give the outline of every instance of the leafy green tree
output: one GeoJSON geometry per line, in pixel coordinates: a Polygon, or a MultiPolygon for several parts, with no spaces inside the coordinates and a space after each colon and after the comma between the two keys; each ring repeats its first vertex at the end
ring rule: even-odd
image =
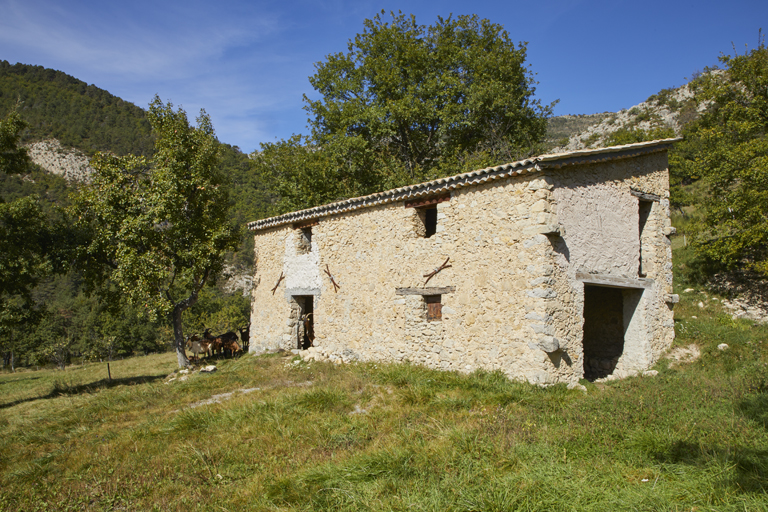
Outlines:
{"type": "Polygon", "coordinates": [[[364,22],[365,30],[348,43],[348,52],[328,55],[325,61],[316,64],[316,72],[309,80],[321,97],[316,100],[305,99],[312,132],[310,140],[292,139],[264,146],[254,162],[269,179],[277,182],[283,207],[308,206],[344,197],[363,194],[456,173],[469,168],[514,160],[536,151],[545,135],[552,106],[544,106],[533,98],[535,87],[532,72],[525,66],[526,44],[515,45],[503,27],[473,15],[441,18],[432,26],[418,25],[414,17],[399,13],[386,23],[380,14],[364,22]],[[304,162],[309,162],[308,172],[297,171],[304,162]]]}
{"type": "Polygon", "coordinates": [[[66,308],[46,311],[32,335],[33,342],[36,347],[35,356],[36,360],[43,363],[47,361],[55,364],[60,370],[64,370],[71,357],[76,340],[76,327],[73,323],[74,311],[66,308]]]}
{"type": "Polygon", "coordinates": [[[701,206],[701,219],[694,225],[693,244],[698,253],[712,260],[729,267],[745,263],[768,278],[768,49],[762,41],[757,48],[742,55],[719,57],[725,69],[702,75],[695,84],[697,100],[709,104],[707,111],[686,132],[686,144],[697,149],[686,163],[696,169],[709,190],[701,206]]]}
{"type": "Polygon", "coordinates": [[[605,141],[604,146],[607,147],[662,139],[675,137],[675,133],[673,129],[668,127],[655,127],[648,130],[636,128],[622,128],[612,133],[605,141]]]}
{"type": "Polygon", "coordinates": [[[8,203],[0,202],[0,333],[5,340],[0,342],[0,348],[19,350],[19,335],[15,332],[23,323],[32,323],[40,316],[35,314],[35,304],[31,295],[34,288],[43,279],[56,271],[62,271],[66,266],[66,260],[62,257],[66,250],[60,240],[63,228],[43,213],[36,197],[25,197],[8,203]]]}
{"type": "Polygon", "coordinates": [[[329,202],[339,199],[363,194],[365,189],[364,178],[352,162],[345,162],[330,149],[323,149],[313,144],[311,140],[305,137],[295,135],[289,139],[273,143],[261,144],[262,151],[252,155],[252,165],[265,182],[269,182],[276,197],[273,207],[268,213],[275,213],[296,210],[329,202]]]}
{"type": "Polygon", "coordinates": [[[225,253],[238,245],[239,233],[228,221],[229,204],[223,177],[217,168],[218,146],[209,117],[202,110],[195,127],[190,126],[185,112],[155,98],[149,107],[148,117],[156,136],[155,153],[150,163],[142,157],[119,157],[107,154],[97,154],[92,163],[96,173],[90,186],[85,187],[77,198],[75,207],[83,225],[94,232],[92,241],[83,248],[84,275],[89,282],[98,283],[110,279],[129,303],[143,307],[151,316],[166,315],[173,323],[174,341],[179,367],[189,365],[184,350],[182,313],[196,302],[203,286],[221,271],[225,253]]]}
{"type": "Polygon", "coordinates": [[[31,161],[25,148],[20,145],[21,135],[27,125],[16,110],[12,110],[4,119],[0,120],[0,172],[8,174],[18,174],[27,171],[31,163],[31,161]]]}
{"type": "MultiPolygon", "coordinates": [[[[27,196],[6,202],[0,197],[0,351],[12,361],[25,348],[20,326],[33,323],[41,317],[36,313],[31,293],[40,281],[55,271],[62,271],[66,266],[66,249],[60,245],[62,240],[62,225],[53,217],[45,213],[37,196],[27,196]]],[[[31,165],[26,149],[20,145],[20,134],[26,125],[17,112],[13,111],[0,121],[0,175],[27,173],[31,165]]]]}
{"type": "Polygon", "coordinates": [[[198,333],[202,333],[206,328],[210,328],[215,333],[222,333],[226,331],[233,331],[249,323],[250,311],[250,299],[241,293],[225,294],[215,287],[209,286],[202,290],[198,302],[185,312],[185,321],[198,333]]]}
{"type": "Polygon", "coordinates": [[[48,256],[52,239],[49,227],[49,220],[43,213],[35,197],[27,197],[8,203],[0,203],[0,297],[15,295],[28,296],[34,286],[53,270],[53,264],[48,256]]]}
{"type": "Polygon", "coordinates": [[[0,306],[0,353],[3,359],[2,368],[10,367],[11,371],[15,371],[16,362],[33,352],[36,348],[30,342],[29,334],[43,316],[40,310],[34,307],[34,304],[24,297],[19,295],[7,295],[2,298],[0,306]]]}

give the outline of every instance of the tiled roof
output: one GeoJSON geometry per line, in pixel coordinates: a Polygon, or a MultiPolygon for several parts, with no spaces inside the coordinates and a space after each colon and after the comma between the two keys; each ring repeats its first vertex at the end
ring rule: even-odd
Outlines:
{"type": "Polygon", "coordinates": [[[544,155],[435,180],[341,201],[251,222],[247,225],[250,231],[257,231],[287,224],[307,221],[335,214],[343,213],[373,206],[434,195],[469,186],[479,185],[485,182],[535,172],[580,164],[588,164],[635,157],[644,154],[664,151],[682,138],[674,138],[603,148],[579,150],[566,153],[544,155]]]}

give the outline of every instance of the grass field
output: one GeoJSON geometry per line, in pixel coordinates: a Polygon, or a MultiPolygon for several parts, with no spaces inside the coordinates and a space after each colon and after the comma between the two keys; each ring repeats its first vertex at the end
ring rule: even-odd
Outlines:
{"type": "Polygon", "coordinates": [[[437,372],[410,365],[362,364],[337,366],[274,355],[220,361],[216,373],[194,373],[167,383],[176,363],[172,354],[141,357],[111,363],[112,381],[107,380],[106,363],[0,375],[0,509],[11,511],[58,510],[414,510],[435,511],[552,510],[600,511],[613,510],[768,510],[768,327],[730,319],[710,297],[697,291],[686,293],[676,307],[677,347],[698,346],[702,357],[692,362],[675,364],[665,359],[657,364],[658,375],[596,385],[586,382],[587,392],[556,386],[545,389],[509,381],[499,374],[477,372],[470,375],[437,372]],[[724,341],[730,350],[716,349],[724,341]]]}

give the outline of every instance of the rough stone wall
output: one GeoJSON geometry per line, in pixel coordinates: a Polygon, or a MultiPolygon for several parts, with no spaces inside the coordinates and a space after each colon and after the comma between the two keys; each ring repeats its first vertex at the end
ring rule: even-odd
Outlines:
{"type": "Polygon", "coordinates": [[[636,329],[651,332],[654,355],[671,343],[671,312],[662,298],[671,291],[671,264],[668,241],[661,231],[668,228],[666,156],[650,156],[535,173],[454,190],[449,201],[438,203],[437,233],[425,239],[418,210],[395,202],[322,218],[312,229],[312,244],[308,254],[297,254],[301,231],[286,225],[256,232],[257,268],[254,281],[251,338],[251,351],[295,348],[297,332],[292,296],[314,296],[314,345],[304,355],[333,361],[374,360],[408,361],[438,369],[468,371],[477,369],[500,370],[510,377],[541,384],[576,381],[583,376],[582,325],[584,283],[575,278],[578,271],[637,279],[640,247],[637,198],[630,193],[630,187],[663,197],[654,205],[647,226],[651,259],[647,278],[655,280],[655,288],[644,292],[638,309],[650,311],[636,329]],[[453,291],[442,295],[442,321],[427,321],[423,295],[397,295],[397,288],[423,288],[426,275],[450,257],[450,266],[430,279],[428,287],[453,287],[453,291]],[[341,288],[336,292],[325,272],[326,267],[341,288]],[[281,272],[286,276],[272,295],[281,272]]]}
{"type": "Polygon", "coordinates": [[[323,273],[318,291],[312,264],[302,267],[293,251],[300,231],[286,226],[257,233],[255,242],[259,255],[254,289],[251,335],[252,351],[291,347],[293,325],[290,319],[290,296],[317,292],[314,313],[315,346],[306,354],[335,360],[406,360],[440,369],[471,371],[478,368],[503,370],[510,377],[538,382],[576,379],[566,364],[558,371],[544,351],[528,344],[549,338],[550,327],[546,325],[546,301],[551,299],[552,249],[548,238],[541,234],[552,228],[553,217],[549,212],[550,185],[538,173],[454,191],[450,201],[439,203],[437,233],[425,239],[418,210],[397,203],[324,218],[313,229],[312,254],[317,256],[316,270],[328,268],[341,288],[335,293],[328,277],[323,273]],[[425,276],[450,257],[450,266],[429,280],[428,287],[454,287],[454,291],[442,295],[442,321],[427,321],[423,296],[396,295],[396,288],[423,288],[425,276]],[[270,291],[282,271],[287,276],[273,296],[270,291]]]}
{"type": "Polygon", "coordinates": [[[250,335],[250,351],[261,352],[272,349],[282,348],[290,349],[290,334],[292,306],[290,300],[282,300],[282,295],[285,288],[285,279],[281,280],[273,295],[272,291],[283,272],[283,264],[285,249],[285,237],[284,230],[275,229],[260,232],[257,237],[259,244],[255,247],[254,260],[254,280],[251,292],[252,300],[250,335]]]}
{"type": "Polygon", "coordinates": [[[567,169],[551,173],[557,214],[563,233],[553,244],[556,252],[555,276],[557,300],[551,305],[556,327],[556,336],[576,368],[583,368],[583,352],[581,344],[583,331],[584,283],[575,276],[578,272],[638,281],[625,294],[626,328],[624,353],[616,366],[615,378],[635,373],[652,365],[674,340],[674,327],[671,305],[667,302],[672,292],[672,274],[670,232],[668,178],[666,153],[659,153],[631,159],[584,166],[577,170],[567,169]],[[631,190],[660,196],[660,200],[653,202],[641,241],[639,219],[639,200],[631,190]],[[652,280],[652,285],[644,288],[648,282],[640,283],[640,266],[641,242],[646,280],[652,280]],[[627,294],[632,295],[631,290],[643,290],[638,294],[627,302],[627,294]],[[633,315],[627,309],[634,300],[633,315]]]}

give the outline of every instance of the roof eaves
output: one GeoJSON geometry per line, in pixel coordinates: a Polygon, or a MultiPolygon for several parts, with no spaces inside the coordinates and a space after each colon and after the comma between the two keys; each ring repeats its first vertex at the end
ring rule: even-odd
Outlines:
{"type": "Polygon", "coordinates": [[[682,138],[675,138],[604,148],[581,150],[566,153],[550,154],[443,178],[424,183],[406,186],[365,196],[357,197],[248,223],[248,230],[257,231],[294,223],[301,222],[369,207],[442,193],[469,186],[479,185],[485,182],[550,169],[555,169],[571,165],[590,163],[633,157],[642,154],[663,151],[682,138]]]}

